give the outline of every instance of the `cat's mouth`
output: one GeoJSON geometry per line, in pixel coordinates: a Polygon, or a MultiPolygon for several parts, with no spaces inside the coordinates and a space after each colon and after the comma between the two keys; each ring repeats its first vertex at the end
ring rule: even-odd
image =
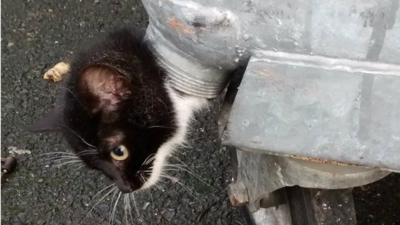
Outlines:
{"type": "Polygon", "coordinates": [[[142,187],[143,183],[140,178],[139,176],[134,176],[128,179],[127,179],[123,177],[113,180],[121,192],[126,193],[134,192],[134,191],[138,190],[142,187]]]}
{"type": "Polygon", "coordinates": [[[103,171],[106,176],[112,180],[121,192],[126,193],[130,193],[138,190],[142,188],[145,184],[149,178],[150,173],[147,171],[151,171],[146,166],[142,167],[135,172],[130,174],[123,170],[117,169],[114,164],[108,162],[100,161],[97,165],[96,169],[103,171]]]}
{"type": "Polygon", "coordinates": [[[136,172],[134,176],[129,177],[129,178],[122,175],[115,179],[114,180],[115,183],[120,190],[120,191],[124,193],[128,193],[136,191],[142,188],[143,186],[149,178],[148,168],[142,168],[136,172]]]}

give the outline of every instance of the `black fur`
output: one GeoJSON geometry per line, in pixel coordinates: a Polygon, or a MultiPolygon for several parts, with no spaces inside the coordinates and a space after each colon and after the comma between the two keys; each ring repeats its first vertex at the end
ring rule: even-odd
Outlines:
{"type": "Polygon", "coordinates": [[[143,183],[138,174],[146,176],[142,171],[149,168],[151,164],[144,167],[140,167],[148,156],[155,153],[159,147],[173,135],[176,129],[173,105],[167,93],[165,86],[166,73],[157,63],[148,45],[143,39],[143,32],[123,29],[111,33],[104,39],[78,54],[73,60],[68,80],[66,84],[65,101],[63,111],[63,133],[73,149],[88,166],[102,171],[109,177],[114,180],[120,189],[127,192],[140,188],[143,183]],[[105,66],[117,71],[130,81],[133,93],[121,103],[121,107],[116,111],[117,119],[110,123],[103,123],[100,113],[91,113],[87,107],[86,96],[80,92],[78,83],[81,74],[90,66],[105,66]],[[125,137],[120,144],[125,145],[129,150],[129,158],[123,162],[123,166],[117,167],[110,156],[111,149],[115,147],[106,145],[103,139],[118,131],[123,133],[125,137]],[[92,148],[90,144],[96,147],[97,154],[78,154],[83,151],[92,148]]]}

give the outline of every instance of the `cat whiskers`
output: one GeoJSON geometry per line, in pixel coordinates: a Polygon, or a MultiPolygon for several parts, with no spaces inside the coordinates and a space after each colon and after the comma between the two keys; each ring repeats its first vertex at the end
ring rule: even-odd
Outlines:
{"type": "Polygon", "coordinates": [[[130,201],[130,195],[128,194],[124,194],[123,199],[124,197],[124,213],[125,223],[127,224],[131,224],[130,222],[131,220],[133,224],[133,217],[131,211],[132,211],[130,201]],[[129,215],[129,219],[128,217],[129,215]]]}
{"type": "Polygon", "coordinates": [[[132,202],[136,213],[139,219],[140,213],[138,208],[137,205],[135,197],[134,192],[130,193],[122,193],[121,191],[117,190],[113,192],[111,203],[112,210],[110,214],[109,223],[109,225],[113,225],[114,223],[115,218],[118,205],[120,199],[123,197],[124,217],[127,224],[129,224],[129,217],[133,224],[134,219],[131,212],[132,211],[132,207],[131,202],[132,202]]]}
{"type": "Polygon", "coordinates": [[[122,194],[122,192],[118,191],[114,193],[113,196],[111,203],[111,204],[115,204],[114,205],[112,209],[110,218],[109,222],[109,225],[113,225],[114,223],[115,214],[118,203],[122,194]],[[114,202],[114,198],[116,195],[116,199],[114,202]]]}
{"type": "Polygon", "coordinates": [[[86,145],[91,148],[96,149],[96,147],[88,142],[76,132],[72,129],[66,126],[62,125],[60,125],[68,131],[70,132],[78,138],[86,145]]]}
{"type": "Polygon", "coordinates": [[[137,205],[135,197],[134,192],[130,193],[122,193],[114,183],[104,187],[93,196],[93,202],[95,202],[82,220],[88,216],[96,207],[99,204],[103,201],[109,196],[111,195],[110,208],[111,209],[108,220],[109,225],[113,225],[115,221],[115,218],[117,214],[117,210],[120,200],[123,199],[123,203],[124,217],[126,224],[131,224],[130,221],[133,223],[134,222],[134,218],[132,214],[132,205],[138,217],[140,217],[140,213],[137,205]]]}
{"type": "Polygon", "coordinates": [[[79,169],[84,166],[82,162],[79,156],[96,155],[97,151],[93,149],[88,149],[81,152],[74,154],[76,153],[64,152],[53,152],[41,154],[43,156],[45,156],[44,160],[53,162],[55,163],[54,165],[59,168],[65,165],[78,164],[82,164],[78,167],[75,169],[79,169]]]}
{"type": "Polygon", "coordinates": [[[155,157],[155,153],[153,153],[149,155],[143,162],[141,166],[142,167],[148,165],[153,161],[154,161],[155,157]]]}
{"type": "Polygon", "coordinates": [[[147,128],[162,128],[171,129],[172,127],[167,126],[153,125],[155,126],[150,126],[147,128]]]}
{"type": "Polygon", "coordinates": [[[73,153],[67,152],[51,152],[47,153],[43,153],[38,156],[45,158],[43,159],[47,160],[51,160],[64,157],[75,157],[77,156],[73,153]]]}
{"type": "Polygon", "coordinates": [[[98,154],[97,149],[93,148],[89,148],[89,149],[84,150],[75,154],[78,156],[83,156],[90,155],[94,155],[98,154]]]}
{"type": "MultiPolygon", "coordinates": [[[[163,171],[160,175],[161,178],[165,178],[166,179],[170,181],[175,184],[175,183],[179,185],[183,188],[193,197],[197,200],[199,199],[195,196],[193,191],[183,183],[179,181],[179,178],[175,177],[164,172],[163,171]]],[[[146,174],[151,174],[152,170],[152,167],[151,167],[147,170],[143,170],[143,173],[146,174]]],[[[159,190],[162,191],[157,185],[153,185],[159,190]]],[[[160,181],[164,181],[161,179],[160,179],[160,181]]],[[[168,171],[166,170],[164,169],[164,171],[168,171]]]]}
{"type": "Polygon", "coordinates": [[[62,152],[60,151],[56,152],[52,152],[40,154],[41,156],[54,155],[66,155],[75,156],[80,155],[91,154],[96,153],[97,155],[97,150],[92,148],[88,148],[90,149],[87,149],[77,153],[67,152],[62,152]]]}
{"type": "Polygon", "coordinates": [[[78,160],[70,160],[55,164],[56,167],[59,168],[60,168],[67,165],[82,164],[82,162],[79,158],[78,160]]]}
{"type": "MultiPolygon", "coordinates": [[[[151,167],[148,168],[150,169],[142,170],[141,169],[141,173],[145,175],[148,175],[149,178],[152,172],[152,167],[153,169],[152,165],[151,167]]],[[[164,190],[157,185],[153,185],[153,186],[148,189],[157,188],[159,191],[164,192],[164,190]]],[[[142,176],[144,180],[143,182],[144,184],[147,180],[142,176]]],[[[150,190],[149,193],[151,193],[150,190]]]]}
{"type": "Polygon", "coordinates": [[[62,152],[53,152],[49,153],[45,153],[40,155],[45,156],[44,159],[46,161],[54,162],[54,165],[59,168],[65,165],[73,164],[77,163],[81,163],[81,160],[76,155],[72,153],[62,152]]]}
{"type": "Polygon", "coordinates": [[[166,169],[163,170],[170,171],[183,171],[187,173],[202,183],[209,187],[213,187],[208,183],[200,176],[193,171],[188,168],[190,167],[179,159],[175,157],[174,158],[181,164],[172,164],[168,163],[164,165],[166,169]]]}
{"type": "MultiPolygon", "coordinates": [[[[145,159],[140,167],[141,168],[143,168],[147,166],[151,165],[151,164],[155,159],[156,154],[154,153],[152,153],[145,159]]],[[[140,169],[142,170],[137,171],[137,176],[138,174],[139,178],[143,184],[147,181],[144,175],[148,172],[152,170],[146,170],[140,169]]],[[[152,168],[152,166],[148,167],[151,168],[152,168]]]]}
{"type": "Polygon", "coordinates": [[[40,156],[47,155],[57,154],[61,154],[76,155],[74,153],[70,152],[65,152],[59,151],[57,152],[51,152],[39,154],[40,156]]]}
{"type": "Polygon", "coordinates": [[[134,192],[130,193],[125,194],[128,195],[133,203],[133,205],[135,209],[135,211],[138,217],[140,217],[140,213],[138,208],[137,205],[134,192]]]}
{"type": "MultiPolygon", "coordinates": [[[[193,190],[183,183],[179,181],[179,178],[173,176],[167,173],[170,171],[177,172],[181,171],[185,172],[193,177],[205,185],[209,187],[215,188],[208,183],[200,176],[191,170],[190,170],[188,165],[187,165],[179,159],[177,158],[175,159],[181,163],[179,164],[166,163],[164,166],[163,171],[160,175],[160,177],[168,180],[179,185],[183,188],[191,195],[195,198],[198,199],[194,194],[193,190]]],[[[146,170],[142,170],[144,174],[150,174],[151,176],[153,165],[146,170]]],[[[158,188],[160,187],[156,186],[154,186],[158,188]]]]}
{"type": "MultiPolygon", "coordinates": [[[[98,192],[95,196],[105,193],[99,200],[95,203],[87,214],[88,214],[102,201],[111,194],[112,195],[110,205],[111,210],[109,216],[109,225],[113,225],[115,222],[115,217],[116,217],[120,200],[122,199],[123,213],[123,219],[126,224],[130,224],[134,222],[135,219],[141,220],[141,215],[137,203],[135,196],[139,191],[137,191],[130,193],[123,193],[118,190],[114,183],[105,187],[98,192]],[[134,218],[132,214],[132,210],[136,210],[135,211],[137,218],[134,218]]],[[[162,172],[161,177],[174,183],[179,185],[194,198],[197,200],[199,200],[194,191],[187,186],[179,180],[179,178],[173,176],[162,172]]],[[[152,173],[152,166],[145,169],[138,171],[138,176],[141,182],[145,183],[147,175],[152,173]]],[[[175,171],[180,170],[186,171],[186,172],[191,170],[186,169],[185,165],[175,164],[167,164],[166,166],[175,171]]],[[[154,155],[149,155],[143,163],[143,167],[147,165],[154,160],[154,155]]],[[[158,188],[160,187],[154,186],[158,188]]]]}
{"type": "Polygon", "coordinates": [[[164,178],[171,181],[171,182],[175,184],[175,183],[179,185],[184,189],[194,198],[199,201],[200,201],[194,193],[196,193],[186,185],[178,180],[180,179],[171,175],[165,174],[167,173],[163,173],[159,175],[161,176],[159,177],[164,178]]]}
{"type": "Polygon", "coordinates": [[[101,202],[108,196],[112,193],[115,193],[117,190],[118,189],[116,185],[113,183],[114,184],[107,185],[107,186],[103,188],[99,191],[93,196],[93,203],[96,199],[96,196],[98,196],[102,193],[106,193],[105,194],[98,198],[96,202],[95,203],[91,208],[86,214],[84,218],[85,218],[94,210],[97,205],[101,202]]]}

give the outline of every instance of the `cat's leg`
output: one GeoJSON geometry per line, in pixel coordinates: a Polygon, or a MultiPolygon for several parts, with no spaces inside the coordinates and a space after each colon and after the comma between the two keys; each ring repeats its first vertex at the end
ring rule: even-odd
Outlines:
{"type": "Polygon", "coordinates": [[[44,74],[43,79],[55,82],[61,81],[66,74],[68,74],[68,73],[70,69],[70,64],[66,62],[60,62],[51,68],[44,74]]]}

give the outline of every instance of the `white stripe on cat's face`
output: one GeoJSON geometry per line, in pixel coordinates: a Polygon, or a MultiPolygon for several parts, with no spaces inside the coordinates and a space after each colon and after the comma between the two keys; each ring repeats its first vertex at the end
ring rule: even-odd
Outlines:
{"type": "Polygon", "coordinates": [[[163,174],[163,169],[168,160],[168,158],[179,145],[184,143],[188,129],[189,124],[195,111],[198,110],[207,104],[207,100],[206,99],[190,96],[181,96],[172,88],[168,82],[166,84],[166,88],[170,98],[173,104],[175,112],[175,117],[177,128],[176,132],[170,139],[160,146],[156,153],[151,174],[148,180],[142,185],[141,189],[145,189],[150,187],[155,184],[159,181],[163,174]]]}

